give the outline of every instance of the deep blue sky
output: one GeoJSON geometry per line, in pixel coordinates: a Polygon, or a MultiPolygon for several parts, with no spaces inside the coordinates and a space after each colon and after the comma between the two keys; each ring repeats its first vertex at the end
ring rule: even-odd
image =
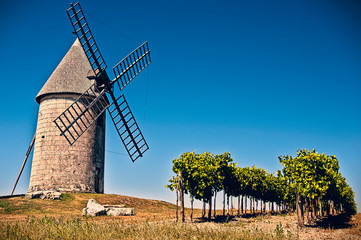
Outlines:
{"type": "MultiPolygon", "coordinates": [[[[337,156],[340,162],[340,170],[356,193],[357,204],[361,204],[361,32],[361,3],[356,1],[154,1],[81,1],[89,24],[110,70],[120,60],[145,40],[149,40],[152,60],[151,66],[135,79],[125,90],[128,102],[150,146],[150,150],[133,164],[129,158],[109,118],[107,118],[105,192],[173,201],[175,195],[163,187],[171,175],[172,160],[187,151],[221,153],[229,151],[240,167],[256,165],[272,172],[282,168],[277,157],[286,154],[295,155],[297,148],[315,148],[318,152],[337,156]]],[[[69,1],[45,1],[1,1],[0,6],[0,60],[2,91],[1,97],[0,140],[0,194],[9,194],[11,190],[36,127],[38,105],[34,100],[36,95],[75,40],[65,9],[69,8],[69,1]]],[[[17,193],[27,192],[30,170],[29,161],[19,184],[17,193]]]]}

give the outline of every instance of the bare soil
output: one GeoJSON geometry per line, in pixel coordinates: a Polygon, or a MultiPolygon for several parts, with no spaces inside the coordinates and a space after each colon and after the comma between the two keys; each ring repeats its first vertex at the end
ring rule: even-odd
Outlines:
{"type": "Polygon", "coordinates": [[[217,227],[221,221],[231,225],[237,226],[252,231],[260,231],[273,234],[278,233],[284,238],[295,239],[307,239],[311,240],[318,239],[361,239],[361,213],[356,214],[349,219],[346,219],[341,216],[333,216],[329,218],[325,218],[313,225],[309,225],[302,228],[298,227],[296,214],[292,213],[285,214],[280,214],[270,215],[272,214],[254,216],[246,215],[239,217],[233,217],[225,221],[221,219],[208,222],[200,222],[204,225],[217,227]]]}

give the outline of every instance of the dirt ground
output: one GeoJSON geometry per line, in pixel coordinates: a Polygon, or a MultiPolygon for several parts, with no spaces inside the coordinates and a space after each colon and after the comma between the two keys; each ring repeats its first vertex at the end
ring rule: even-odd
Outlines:
{"type": "MultiPolygon", "coordinates": [[[[228,220],[228,224],[243,228],[252,231],[260,231],[274,234],[278,233],[283,236],[282,238],[311,240],[320,239],[324,240],[329,239],[350,239],[352,240],[361,239],[361,213],[356,214],[352,218],[345,222],[341,217],[334,216],[329,219],[325,219],[314,225],[301,228],[298,227],[296,214],[290,213],[291,214],[269,215],[261,215],[254,217],[249,216],[241,217],[235,217],[228,220]]],[[[208,227],[220,227],[219,222],[216,221],[212,222],[204,222],[200,221],[200,223],[208,227]]],[[[225,223],[221,219],[220,222],[225,223]]]]}

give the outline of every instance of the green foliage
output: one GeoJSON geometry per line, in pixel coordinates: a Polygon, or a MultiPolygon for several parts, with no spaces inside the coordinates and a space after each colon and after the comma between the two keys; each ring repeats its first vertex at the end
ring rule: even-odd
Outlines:
{"type": "Polygon", "coordinates": [[[164,186],[167,188],[171,190],[172,191],[173,191],[177,188],[178,180],[176,177],[172,176],[173,177],[169,180],[167,181],[171,183],[169,184],[164,186]]]}
{"type": "Polygon", "coordinates": [[[338,172],[338,161],[335,156],[327,156],[324,154],[319,154],[314,150],[311,152],[306,149],[300,150],[299,148],[297,151],[297,157],[293,158],[288,155],[280,158],[280,162],[285,166],[284,171],[285,175],[289,177],[296,186],[298,192],[304,197],[311,197],[312,199],[324,196],[327,192],[328,188],[335,176],[338,172]]]}
{"type": "MultiPolygon", "coordinates": [[[[238,167],[231,157],[229,152],[218,155],[213,155],[208,152],[197,154],[194,152],[188,152],[184,153],[174,160],[172,169],[175,174],[182,172],[183,182],[185,193],[190,195],[199,200],[206,201],[210,200],[216,191],[224,190],[227,195],[236,197],[241,195],[250,197],[267,202],[273,202],[294,207],[296,204],[296,195],[299,194],[304,198],[311,199],[332,200],[340,209],[341,203],[344,208],[343,210],[351,215],[356,213],[356,205],[354,201],[354,194],[351,188],[347,184],[345,178],[338,172],[339,168],[339,164],[336,156],[328,156],[324,154],[318,154],[314,149],[310,151],[306,149],[302,150],[298,149],[296,158],[289,155],[278,157],[284,167],[281,172],[279,170],[274,174],[270,174],[263,169],[255,166],[242,168],[238,167]]],[[[177,186],[177,178],[173,176],[166,187],[173,191],[177,186]]]]}
{"type": "Polygon", "coordinates": [[[291,183],[291,187],[304,198],[331,200],[337,204],[341,204],[344,206],[346,213],[352,215],[356,213],[356,205],[354,201],[354,194],[351,188],[347,184],[345,178],[338,172],[339,168],[339,164],[337,158],[334,156],[328,156],[323,153],[319,155],[314,148],[311,152],[306,149],[301,150],[297,148],[297,156],[294,158],[288,155],[278,158],[284,167],[283,172],[289,179],[291,183]]]}
{"type": "Polygon", "coordinates": [[[282,239],[284,238],[284,230],[281,222],[278,224],[277,225],[275,229],[275,233],[277,238],[282,239]]]}
{"type": "MultiPolygon", "coordinates": [[[[186,152],[173,161],[173,165],[172,169],[175,174],[182,172],[183,182],[185,193],[189,194],[196,199],[204,201],[210,200],[214,193],[223,189],[227,195],[236,197],[242,195],[250,196],[256,199],[261,199],[265,201],[271,201],[279,203],[283,202],[287,199],[283,196],[291,197],[291,191],[287,190],[289,185],[286,177],[280,175],[276,177],[261,168],[255,167],[257,166],[241,168],[234,163],[229,152],[217,155],[213,155],[208,152],[197,154],[193,152],[186,152]],[[286,191],[288,194],[284,194],[286,191]]],[[[166,187],[173,191],[177,186],[177,178],[173,176],[166,187]]]]}
{"type": "Polygon", "coordinates": [[[66,201],[73,200],[76,198],[74,196],[68,193],[62,193],[61,197],[61,201],[66,201]]]}
{"type": "MultiPolygon", "coordinates": [[[[197,154],[193,152],[187,152],[179,156],[179,158],[173,160],[173,167],[172,169],[175,174],[182,173],[183,183],[185,192],[188,193],[197,199],[207,201],[212,197],[215,191],[219,191],[223,186],[225,178],[225,173],[227,170],[228,163],[233,161],[229,153],[220,154],[215,156],[208,152],[197,154]]],[[[177,186],[177,178],[174,176],[169,180],[170,184],[165,186],[173,191],[177,186]]]]}

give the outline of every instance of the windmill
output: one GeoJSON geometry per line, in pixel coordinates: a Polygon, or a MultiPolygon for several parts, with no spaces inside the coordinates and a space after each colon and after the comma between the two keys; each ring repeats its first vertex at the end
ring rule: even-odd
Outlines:
{"type": "Polygon", "coordinates": [[[39,112],[37,129],[29,148],[12,192],[13,193],[31,149],[34,145],[34,152],[29,187],[29,192],[44,190],[71,191],[76,192],[93,192],[102,193],[104,189],[104,162],[105,140],[105,111],[108,111],[116,130],[133,162],[144,154],[149,148],[124,96],[121,92],[136,76],[150,64],[150,50],[146,41],[113,67],[115,78],[111,81],[106,71],[107,66],[94,39],[79,2],[70,6],[67,13],[77,38],[77,39],[54,71],[38,94],[35,99],[39,104],[39,112]]]}

